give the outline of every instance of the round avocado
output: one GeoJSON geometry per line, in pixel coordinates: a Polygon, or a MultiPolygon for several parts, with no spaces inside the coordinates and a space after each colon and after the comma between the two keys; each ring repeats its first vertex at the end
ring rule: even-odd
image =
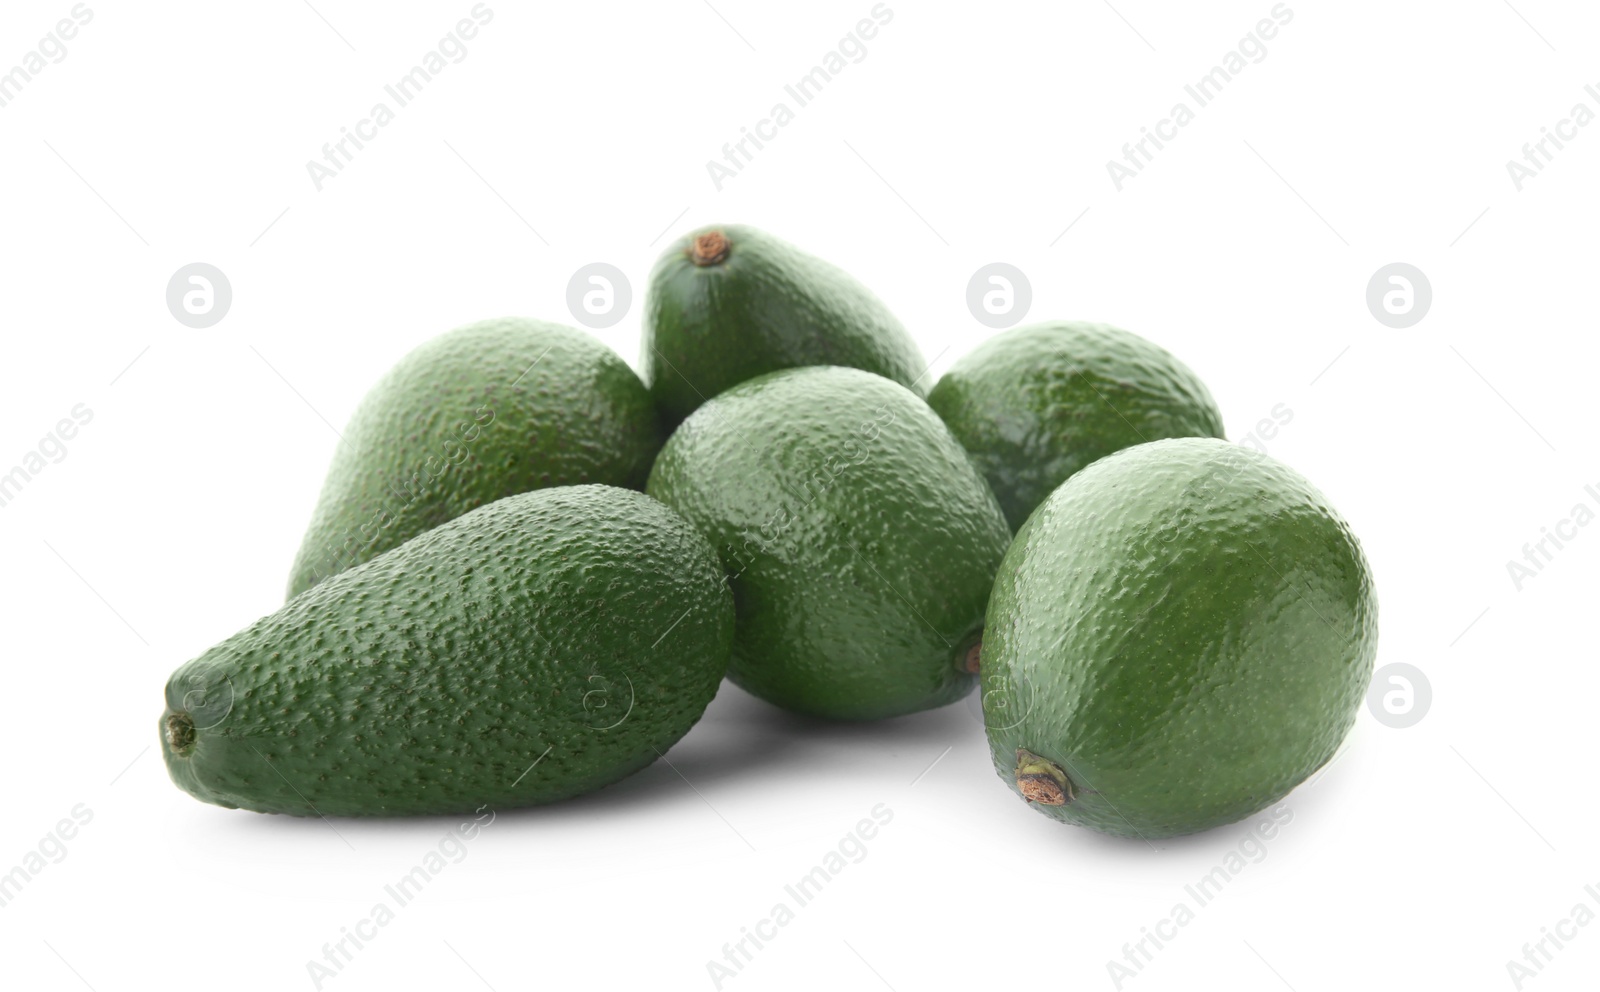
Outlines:
{"type": "Polygon", "coordinates": [[[929,393],[928,400],[975,459],[994,490],[1013,530],[1059,485],[1090,462],[1132,445],[1171,437],[1223,437],[1222,416],[1203,382],[1173,355],[1141,337],[1107,324],[1056,321],[1021,327],[994,336],[956,362],[929,393]]]}
{"type": "Polygon", "coordinates": [[[1298,473],[1268,456],[1216,439],[1190,438],[1137,445],[1097,461],[1068,480],[1028,519],[1004,558],[989,605],[983,649],[982,707],[996,771],[1028,803],[1048,816],[1111,834],[1152,839],[1199,831],[1241,819],[1274,803],[1330,759],[1349,730],[1370,680],[1377,643],[1377,606],[1369,567],[1354,534],[1321,494],[1298,473]]]}
{"type": "Polygon", "coordinates": [[[728,676],[747,691],[786,709],[818,717],[861,720],[895,716],[946,704],[968,693],[975,682],[964,661],[981,632],[985,603],[1010,534],[994,497],[958,443],[924,401],[902,386],[866,371],[831,366],[778,371],[737,385],[701,406],[672,434],[652,470],[646,491],[684,514],[717,549],[730,576],[738,620],[728,676]]]}

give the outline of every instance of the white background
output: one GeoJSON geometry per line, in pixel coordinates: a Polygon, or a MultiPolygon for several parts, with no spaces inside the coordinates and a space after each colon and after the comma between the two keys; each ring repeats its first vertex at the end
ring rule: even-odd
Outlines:
{"type": "MultiPolygon", "coordinates": [[[[1173,350],[1210,383],[1236,441],[1283,403],[1293,419],[1265,446],[1322,487],[1365,543],[1382,599],[1380,664],[1415,664],[1432,684],[1432,706],[1414,727],[1392,730],[1364,709],[1341,758],[1286,801],[1293,818],[1123,989],[1514,989],[1506,963],[1570,916],[1600,872],[1594,837],[1595,577],[1600,527],[1585,527],[1518,589],[1506,564],[1596,496],[1594,299],[1600,126],[1587,126],[1518,192],[1505,166],[1600,83],[1594,7],[1535,0],[1379,4],[1290,1],[1294,20],[1119,193],[1105,170],[1256,25],[1272,2],[923,5],[890,0],[893,21],[720,192],[705,169],[871,11],[869,0],[774,6],[745,0],[526,5],[490,0],[493,22],[320,193],[305,169],[465,16],[473,4],[312,3],[91,5],[94,20],[0,112],[6,193],[0,199],[0,473],[19,463],[80,402],[94,418],[0,513],[6,683],[0,873],[20,865],[77,803],[94,817],[0,914],[6,987],[311,989],[307,968],[448,830],[451,820],[323,823],[201,805],[170,785],[154,743],[167,673],[280,603],[289,566],[341,428],[367,387],[405,351],[454,325],[509,313],[569,321],[565,284],[579,265],[605,260],[633,279],[634,311],[600,336],[634,361],[644,275],[664,243],[693,226],[720,221],[756,224],[843,266],[876,290],[912,330],[937,373],[992,332],[966,312],[966,282],[980,265],[1004,260],[1031,278],[1033,319],[1115,321],[1173,350]],[[163,302],[170,275],[201,260],[232,279],[233,309],[209,330],[179,325],[163,302]],[[1399,260],[1431,279],[1433,309],[1413,328],[1384,327],[1365,306],[1368,278],[1399,260]]],[[[1104,838],[1031,813],[992,772],[975,701],[876,725],[833,727],[795,721],[728,686],[666,764],[561,807],[503,813],[324,988],[713,988],[707,969],[880,803],[894,818],[724,989],[1115,988],[1107,964],[1173,913],[1190,885],[1239,849],[1250,823],[1155,845],[1104,838]]],[[[1575,931],[1524,989],[1590,989],[1600,968],[1600,925],[1575,931]]],[[[11,0],[0,11],[0,72],[35,48],[72,3],[11,0]]]]}

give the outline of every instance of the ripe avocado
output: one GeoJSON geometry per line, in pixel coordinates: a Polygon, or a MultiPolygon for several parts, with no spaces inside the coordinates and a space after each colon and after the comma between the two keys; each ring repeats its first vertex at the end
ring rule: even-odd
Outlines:
{"type": "Polygon", "coordinates": [[[849,368],[814,367],[775,372],[738,385],[707,402],[672,434],[652,470],[646,491],[679,511],[717,547],[732,581],[738,622],[728,676],[748,691],[783,708],[825,718],[877,719],[944,705],[966,694],[975,682],[963,663],[978,640],[993,576],[1011,536],[994,497],[960,446],[928,406],[904,387],[871,373],[849,368]]]}
{"type": "Polygon", "coordinates": [[[878,298],[842,270],[758,229],[724,224],[694,231],[669,247],[653,267],[645,300],[641,365],[643,378],[670,424],[676,424],[706,400],[757,375],[785,368],[818,365],[848,366],[874,372],[915,390],[926,367],[914,341],[878,298]]]}
{"type": "Polygon", "coordinates": [[[169,773],[178,786],[202,801],[265,812],[334,816],[441,814],[546,803],[598,789],[650,764],[697,722],[721,682],[733,636],[733,600],[714,550],[682,517],[640,492],[595,485],[537,490],[482,506],[325,581],[176,670],[168,682],[160,739],[169,773]]]}
{"type": "Polygon", "coordinates": [[[1377,641],[1377,606],[1369,568],[1357,540],[1323,495],[1297,473],[1268,456],[1220,440],[1188,438],[1138,445],[1099,460],[1069,479],[1028,519],[1004,559],[989,604],[983,655],[983,710],[995,768],[1035,808],[1052,817],[1112,834],[1152,839],[1199,831],[1241,819],[1275,802],[1330,759],[1348,731],[1370,680],[1377,641]]]}
{"type": "Polygon", "coordinates": [[[593,483],[641,489],[665,433],[646,390],[627,363],[594,337],[575,329],[532,319],[508,318],[481,322],[446,333],[414,349],[371,389],[346,428],[291,572],[289,597],[463,513],[505,496],[545,487],[593,483]]]}
{"type": "Polygon", "coordinates": [[[1185,365],[1163,349],[1138,336],[1110,325],[1075,322],[1048,322],[1010,330],[988,340],[955,363],[930,392],[928,400],[976,460],[994,490],[1014,531],[1059,484],[1092,461],[1132,445],[1171,437],[1224,435],[1221,415],[1204,383],[1185,365]]]}

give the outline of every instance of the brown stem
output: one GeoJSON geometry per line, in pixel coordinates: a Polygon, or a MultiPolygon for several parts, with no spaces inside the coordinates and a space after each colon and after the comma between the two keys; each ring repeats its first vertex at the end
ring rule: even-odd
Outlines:
{"type": "Polygon", "coordinates": [[[1076,792],[1071,782],[1059,766],[1045,758],[1019,747],[1017,751],[1017,763],[1015,771],[1015,782],[1026,800],[1044,805],[1058,806],[1067,804],[1076,798],[1076,792]]]}
{"type": "Polygon", "coordinates": [[[193,721],[187,713],[172,713],[164,721],[164,734],[169,750],[175,755],[182,756],[194,747],[196,735],[196,729],[193,721]]]}
{"type": "Polygon", "coordinates": [[[695,238],[690,248],[689,257],[696,266],[705,267],[720,263],[727,257],[731,248],[731,243],[720,230],[713,230],[695,238]]]}
{"type": "Polygon", "coordinates": [[[964,657],[963,666],[966,672],[973,674],[978,674],[980,670],[982,641],[980,640],[969,647],[964,657]]]}

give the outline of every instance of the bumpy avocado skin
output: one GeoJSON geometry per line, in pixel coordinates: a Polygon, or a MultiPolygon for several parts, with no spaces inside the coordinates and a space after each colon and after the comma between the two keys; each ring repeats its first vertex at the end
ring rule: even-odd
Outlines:
{"type": "Polygon", "coordinates": [[[1061,805],[1031,804],[1050,817],[1117,835],[1152,839],[1199,831],[1238,820],[1274,803],[1330,759],[1351,726],[1370,680],[1377,641],[1377,607],[1370,570],[1355,536],[1322,495],[1298,473],[1265,455],[1214,439],[1174,439],[1139,445],[1093,463],[1057,490],[1024,525],[1001,566],[989,607],[982,662],[983,710],[996,771],[1014,789],[1019,747],[1041,756],[1065,772],[1076,798],[1061,805]]]}
{"type": "Polygon", "coordinates": [[[508,495],[546,487],[592,483],[641,489],[666,433],[645,387],[627,363],[597,339],[574,328],[525,318],[506,318],[472,324],[437,337],[409,353],[369,391],[344,432],[290,575],[289,597],[472,509],[508,495]]]}
{"type": "Polygon", "coordinates": [[[890,717],[946,704],[968,693],[975,680],[958,663],[981,632],[985,603],[1009,536],[1000,508],[959,445],[923,400],[896,383],[857,369],[819,367],[780,371],[740,384],[705,404],[676,430],[657,460],[646,489],[691,520],[721,554],[734,591],[738,625],[728,676],[749,692],[791,711],[826,718],[860,720],[890,717]]]}
{"type": "Polygon", "coordinates": [[[223,806],[295,815],[374,816],[457,813],[547,803],[598,789],[650,764],[698,720],[721,682],[733,636],[733,600],[715,552],[679,515],[639,492],[604,486],[547,488],[490,503],[326,581],[176,670],[167,685],[160,741],[173,782],[198,799],[223,806]]]}
{"type": "Polygon", "coordinates": [[[645,297],[641,363],[644,379],[669,423],[675,425],[708,399],[752,377],[783,368],[820,365],[848,366],[876,373],[917,391],[926,367],[916,343],[876,295],[839,268],[758,229],[739,225],[716,225],[695,230],[672,244],[655,263],[645,297]],[[713,231],[721,232],[728,244],[726,258],[714,264],[699,266],[691,258],[696,238],[713,231]]]}
{"type": "Polygon", "coordinates": [[[928,400],[976,460],[994,490],[1014,531],[1059,484],[1096,459],[1135,444],[1173,437],[1223,437],[1222,416],[1203,381],[1173,355],[1141,337],[1109,325],[1079,322],[1049,322],[1013,329],[993,337],[956,362],[929,393],[928,400]]]}

